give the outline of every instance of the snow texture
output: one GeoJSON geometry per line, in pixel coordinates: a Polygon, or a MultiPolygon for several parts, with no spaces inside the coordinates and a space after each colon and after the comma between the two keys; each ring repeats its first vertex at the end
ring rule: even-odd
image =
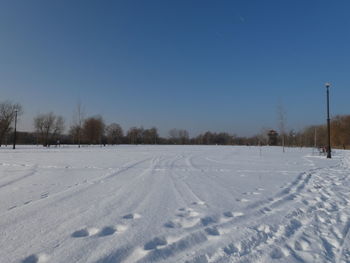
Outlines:
{"type": "Polygon", "coordinates": [[[338,150],[333,153],[333,159],[311,154],[313,149],[287,148],[285,154],[280,147],[263,147],[261,153],[259,147],[189,146],[128,146],[106,147],[65,147],[48,149],[20,146],[15,151],[2,147],[0,154],[0,261],[8,263],[79,262],[103,263],[126,262],[334,262],[341,263],[350,262],[350,240],[348,235],[350,227],[350,168],[350,152],[338,150]]]}

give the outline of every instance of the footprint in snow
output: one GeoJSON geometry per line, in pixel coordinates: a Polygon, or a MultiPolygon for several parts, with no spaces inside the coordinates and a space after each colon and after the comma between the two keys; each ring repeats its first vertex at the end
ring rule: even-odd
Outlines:
{"type": "Polygon", "coordinates": [[[175,220],[171,220],[167,222],[164,224],[164,227],[171,228],[181,228],[182,226],[183,225],[179,222],[173,221],[175,220]]]}
{"type": "Polygon", "coordinates": [[[256,192],[246,192],[242,194],[246,195],[259,195],[262,193],[256,192]]]}
{"type": "Polygon", "coordinates": [[[21,263],[43,263],[48,262],[49,257],[45,254],[41,254],[35,255],[37,254],[33,254],[27,257],[23,260],[22,259],[21,263]]]}
{"type": "Polygon", "coordinates": [[[92,236],[103,237],[112,235],[116,233],[116,232],[120,233],[124,232],[127,228],[126,226],[122,225],[119,225],[115,226],[106,226],[101,229],[95,228],[84,228],[76,231],[71,234],[71,237],[76,238],[80,238],[92,236]]]}
{"type": "Polygon", "coordinates": [[[237,246],[233,244],[231,244],[229,245],[222,250],[228,255],[235,255],[239,253],[240,251],[240,247],[239,245],[237,246]]]}
{"type": "Polygon", "coordinates": [[[238,198],[240,199],[236,199],[236,201],[241,202],[249,202],[250,200],[243,198],[238,198]]]}
{"type": "Polygon", "coordinates": [[[168,244],[167,240],[163,237],[155,237],[155,238],[148,242],[144,245],[144,250],[152,250],[157,248],[161,246],[164,246],[168,244]]]}
{"type": "Polygon", "coordinates": [[[275,247],[270,254],[270,257],[273,259],[280,259],[289,255],[288,250],[284,249],[285,248],[275,247]]]}
{"type": "Polygon", "coordinates": [[[206,226],[210,224],[216,223],[218,220],[216,218],[209,216],[205,216],[207,217],[201,218],[201,222],[203,226],[206,226]]]}
{"type": "Polygon", "coordinates": [[[133,219],[137,219],[141,218],[141,215],[136,213],[131,213],[126,215],[125,215],[121,218],[126,219],[130,219],[128,220],[133,219]]]}
{"type": "Polygon", "coordinates": [[[22,263],[37,263],[39,260],[37,256],[38,255],[31,255],[29,256],[22,261],[22,263]]]}
{"type": "Polygon", "coordinates": [[[216,227],[207,227],[209,228],[205,228],[205,231],[208,235],[213,236],[219,236],[220,234],[220,233],[216,227]]]}
{"type": "Polygon", "coordinates": [[[226,217],[232,218],[235,217],[239,217],[244,215],[244,213],[240,212],[236,212],[226,211],[228,212],[224,212],[223,215],[226,217]]]}
{"type": "Polygon", "coordinates": [[[195,201],[197,202],[192,202],[192,205],[198,205],[203,206],[207,204],[203,201],[195,201]]]}
{"type": "Polygon", "coordinates": [[[99,230],[96,228],[85,228],[78,230],[72,233],[71,236],[74,238],[79,238],[86,237],[97,234],[99,230]]]}
{"type": "Polygon", "coordinates": [[[108,226],[104,227],[99,233],[98,236],[101,237],[112,235],[118,230],[114,227],[112,226],[108,226]]]}
{"type": "Polygon", "coordinates": [[[187,208],[183,207],[178,209],[179,212],[176,214],[176,218],[173,219],[169,221],[164,224],[164,227],[171,228],[188,228],[192,227],[197,224],[200,220],[199,216],[201,215],[193,209],[191,208],[187,208]]]}
{"type": "Polygon", "coordinates": [[[49,195],[49,194],[47,191],[46,193],[42,193],[41,195],[41,199],[47,198],[49,195]]]}
{"type": "Polygon", "coordinates": [[[196,217],[200,214],[199,213],[195,211],[191,208],[180,208],[179,211],[181,212],[176,215],[179,217],[184,217],[182,218],[188,217],[186,218],[191,217],[196,217]]]}
{"type": "Polygon", "coordinates": [[[266,214],[272,211],[273,210],[268,207],[264,207],[258,211],[262,212],[260,213],[266,214]]]}
{"type": "Polygon", "coordinates": [[[302,251],[306,251],[309,247],[309,242],[305,240],[301,239],[302,240],[296,240],[294,246],[296,250],[302,251]]]}

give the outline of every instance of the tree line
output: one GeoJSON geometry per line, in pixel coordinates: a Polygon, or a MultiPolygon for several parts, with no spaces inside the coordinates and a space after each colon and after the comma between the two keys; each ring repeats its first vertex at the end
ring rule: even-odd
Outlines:
{"type": "MultiPolygon", "coordinates": [[[[183,129],[171,129],[167,137],[161,137],[156,126],[146,129],[142,127],[132,127],[125,132],[118,123],[113,123],[107,124],[100,115],[86,117],[81,105],[79,104],[76,110],[71,124],[66,127],[66,122],[63,117],[52,112],[36,115],[33,120],[34,132],[17,132],[17,143],[22,144],[34,144],[46,146],[62,144],[75,144],[79,146],[84,145],[97,144],[101,145],[130,144],[171,144],[184,145],[188,144],[197,145],[284,145],[290,147],[312,147],[314,146],[321,147],[326,145],[327,133],[327,125],[315,125],[309,126],[298,132],[293,130],[287,131],[284,126],[279,135],[277,132],[271,133],[272,129],[265,129],[256,135],[248,137],[244,137],[224,132],[219,133],[208,131],[191,138],[187,130],[183,129]]],[[[21,105],[17,103],[6,102],[0,102],[0,145],[11,143],[13,140],[13,126],[16,114],[20,117],[23,113],[21,105]]],[[[346,149],[350,147],[350,115],[335,116],[331,121],[331,140],[333,146],[346,149]]]]}
{"type": "MultiPolygon", "coordinates": [[[[345,149],[350,149],[350,115],[337,115],[331,119],[331,143],[333,147],[345,149]]],[[[301,136],[300,141],[301,139],[303,145],[310,147],[316,145],[317,147],[321,147],[327,145],[327,124],[323,125],[315,125],[309,126],[304,129],[300,135],[301,136]]]]}

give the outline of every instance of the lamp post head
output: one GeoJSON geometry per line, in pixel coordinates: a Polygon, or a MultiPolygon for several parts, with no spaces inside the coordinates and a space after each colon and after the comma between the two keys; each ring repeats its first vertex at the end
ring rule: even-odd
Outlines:
{"type": "Polygon", "coordinates": [[[332,85],[331,84],[327,82],[326,84],[325,82],[325,87],[328,88],[332,85]]]}

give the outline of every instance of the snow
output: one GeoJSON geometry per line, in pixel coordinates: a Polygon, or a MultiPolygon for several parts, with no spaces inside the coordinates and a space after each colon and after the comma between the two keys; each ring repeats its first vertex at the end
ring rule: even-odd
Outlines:
{"type": "Polygon", "coordinates": [[[350,244],[348,234],[350,227],[349,191],[350,155],[348,151],[335,150],[331,159],[312,154],[312,149],[287,148],[285,154],[280,147],[262,147],[262,151],[257,147],[213,146],[162,146],[68,147],[45,149],[34,146],[19,146],[16,150],[0,147],[0,261],[25,263],[62,262],[84,262],[101,263],[124,262],[350,262],[350,244]]]}

